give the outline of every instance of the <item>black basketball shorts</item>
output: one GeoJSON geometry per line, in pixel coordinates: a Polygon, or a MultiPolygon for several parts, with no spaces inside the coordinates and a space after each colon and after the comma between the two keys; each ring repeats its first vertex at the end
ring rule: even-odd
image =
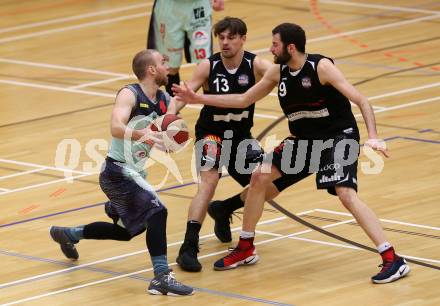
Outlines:
{"type": "Polygon", "coordinates": [[[359,139],[350,135],[342,134],[334,137],[334,139],[318,140],[299,139],[291,136],[282,141],[274,150],[273,153],[267,154],[264,158],[266,162],[271,162],[282,174],[283,182],[280,188],[284,189],[298,182],[316,172],[316,184],[318,189],[326,189],[331,195],[336,195],[335,188],[339,186],[349,187],[357,191],[357,170],[359,151],[359,139]]]}

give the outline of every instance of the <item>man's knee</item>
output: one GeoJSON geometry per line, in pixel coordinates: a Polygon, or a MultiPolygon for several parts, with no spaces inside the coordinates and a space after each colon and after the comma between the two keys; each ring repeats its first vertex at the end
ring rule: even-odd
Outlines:
{"type": "Polygon", "coordinates": [[[355,190],[351,188],[347,187],[335,187],[335,190],[337,195],[342,203],[347,207],[352,206],[355,201],[357,198],[357,194],[355,190]]]}
{"type": "Polygon", "coordinates": [[[272,182],[271,173],[266,173],[261,171],[261,167],[260,167],[252,174],[250,184],[252,187],[256,187],[259,186],[259,187],[268,185],[272,182]]]}
{"type": "Polygon", "coordinates": [[[199,190],[201,189],[203,190],[204,189],[215,190],[216,187],[220,178],[217,169],[212,169],[208,171],[201,171],[200,175],[199,190]]]}

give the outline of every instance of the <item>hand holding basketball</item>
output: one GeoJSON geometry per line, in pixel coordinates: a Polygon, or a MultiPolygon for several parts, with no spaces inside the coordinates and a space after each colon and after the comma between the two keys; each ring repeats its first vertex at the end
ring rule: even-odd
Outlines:
{"type": "Polygon", "coordinates": [[[184,120],[178,116],[173,114],[166,114],[153,121],[151,125],[151,130],[157,132],[161,132],[162,136],[163,143],[166,151],[171,152],[175,152],[183,148],[185,144],[189,138],[188,128],[184,120]]]}

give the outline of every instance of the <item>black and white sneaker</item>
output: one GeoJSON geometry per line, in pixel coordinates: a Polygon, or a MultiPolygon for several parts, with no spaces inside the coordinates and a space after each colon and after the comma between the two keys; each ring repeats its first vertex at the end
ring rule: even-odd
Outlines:
{"type": "Polygon", "coordinates": [[[153,295],[162,295],[181,296],[185,296],[194,294],[194,289],[190,287],[183,284],[176,280],[174,274],[170,268],[168,271],[163,272],[159,274],[151,281],[147,291],[153,295]]]}
{"type": "Polygon", "coordinates": [[[67,228],[66,227],[62,227],[52,226],[50,229],[50,234],[52,238],[55,242],[59,243],[62,251],[64,255],[68,258],[73,260],[77,260],[79,257],[79,255],[76,249],[75,244],[79,242],[80,241],[74,240],[73,240],[68,236],[66,232],[67,228]]]}
{"type": "Polygon", "coordinates": [[[395,259],[392,261],[385,261],[380,265],[382,268],[380,272],[371,278],[372,282],[380,284],[385,283],[389,283],[397,280],[405,276],[410,272],[410,268],[407,264],[405,259],[396,255],[395,259]]]}

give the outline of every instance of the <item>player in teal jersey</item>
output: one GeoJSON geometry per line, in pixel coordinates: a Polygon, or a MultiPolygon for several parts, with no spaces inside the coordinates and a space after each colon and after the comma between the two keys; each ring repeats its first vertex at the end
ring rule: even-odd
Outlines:
{"type": "Polygon", "coordinates": [[[149,28],[147,47],[155,49],[169,57],[169,62],[170,68],[169,75],[169,82],[166,87],[169,94],[172,94],[171,88],[172,84],[180,84],[179,70],[182,60],[182,51],[185,51],[185,57],[187,62],[198,63],[210,56],[212,52],[211,29],[212,9],[219,11],[224,9],[224,0],[155,0],[149,28]]]}
{"type": "Polygon", "coordinates": [[[114,222],[94,222],[83,226],[69,227],[51,227],[50,234],[53,240],[60,244],[61,250],[67,258],[77,260],[79,256],[75,246],[82,239],[114,240],[127,241],[147,230],[146,242],[152,263],[155,277],[151,282],[148,289],[149,294],[178,295],[193,295],[193,289],[177,281],[168,266],[166,232],[167,209],[151,186],[145,180],[144,165],[153,147],[163,149],[163,142],[158,132],[153,132],[149,126],[150,122],[159,116],[169,113],[176,113],[179,109],[169,95],[158,88],[168,83],[168,67],[164,56],[155,50],[143,50],[134,57],[132,67],[139,82],[125,86],[118,92],[112,113],[111,124],[112,144],[99,178],[100,187],[109,199],[105,206],[105,212],[114,222]]]}

